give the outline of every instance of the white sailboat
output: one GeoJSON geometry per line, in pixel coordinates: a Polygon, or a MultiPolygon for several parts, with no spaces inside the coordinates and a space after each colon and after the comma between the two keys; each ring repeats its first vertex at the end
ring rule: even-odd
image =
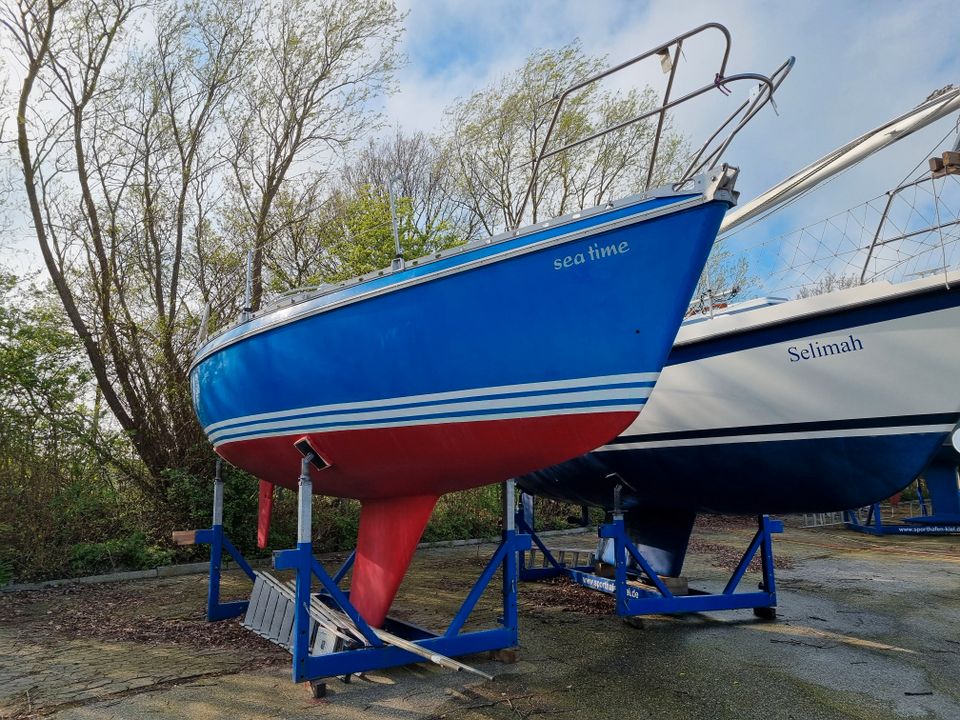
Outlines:
{"type": "MultiPolygon", "coordinates": [[[[960,276],[931,261],[935,274],[901,282],[877,281],[801,299],[766,298],[715,309],[713,298],[706,301],[707,314],[688,319],[680,329],[669,358],[643,412],[622,434],[596,451],[518,479],[523,490],[565,500],[611,508],[616,484],[622,486],[622,505],[630,534],[665,574],[678,575],[696,513],[821,512],[861,506],[885,498],[912,482],[960,420],[960,386],[955,381],[960,353],[960,276]]],[[[960,109],[960,88],[950,89],[815,162],[726,216],[720,230],[725,233],[806,191],[853,164],[934,121],[960,109]]],[[[889,204],[858,271],[863,282],[882,252],[931,232],[942,241],[947,219],[933,226],[882,231],[889,204]]],[[[940,176],[957,181],[960,164],[940,170],[940,176]]],[[[940,181],[929,174],[914,183],[940,181]]]]}

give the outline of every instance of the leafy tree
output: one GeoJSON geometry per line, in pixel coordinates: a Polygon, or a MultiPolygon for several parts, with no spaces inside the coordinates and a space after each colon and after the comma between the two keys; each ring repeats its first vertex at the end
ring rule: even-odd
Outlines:
{"type": "MultiPolygon", "coordinates": [[[[378,270],[388,265],[395,254],[389,199],[385,192],[368,185],[361,187],[356,195],[344,198],[336,211],[336,217],[342,225],[338,228],[335,224],[328,225],[330,240],[327,247],[328,262],[324,280],[337,281],[378,270]]],[[[424,225],[417,225],[413,200],[408,197],[398,197],[396,201],[398,235],[403,253],[408,261],[437,251],[453,247],[464,242],[447,219],[435,218],[426,220],[424,225]]]]}
{"type": "Polygon", "coordinates": [[[130,455],[128,442],[108,423],[101,422],[91,383],[92,376],[83,357],[81,347],[51,295],[20,282],[10,273],[0,273],[0,412],[0,584],[5,574],[27,577],[37,573],[62,576],[68,570],[66,549],[73,543],[96,541],[125,534],[124,517],[133,507],[121,498],[120,491],[129,491],[122,479],[138,472],[138,464],[130,455]]]}
{"type": "Polygon", "coordinates": [[[77,405],[92,376],[78,353],[76,336],[61,327],[62,314],[48,304],[33,304],[18,291],[17,277],[5,272],[0,277],[0,404],[3,408],[0,418],[0,448],[7,463],[14,463],[32,449],[44,448],[56,456],[64,440],[64,417],[78,414],[77,405]]]}
{"type": "MultiPolygon", "coordinates": [[[[328,199],[316,214],[304,218],[302,223],[288,223],[286,239],[268,254],[268,267],[272,289],[280,292],[306,285],[340,281],[388,267],[396,254],[387,189],[364,185],[355,192],[341,190],[328,199]]],[[[417,221],[414,200],[408,197],[397,197],[396,204],[398,235],[405,259],[410,260],[463,243],[462,237],[447,219],[438,218],[417,221]]],[[[286,208],[286,200],[280,199],[279,208],[286,208]]]]}

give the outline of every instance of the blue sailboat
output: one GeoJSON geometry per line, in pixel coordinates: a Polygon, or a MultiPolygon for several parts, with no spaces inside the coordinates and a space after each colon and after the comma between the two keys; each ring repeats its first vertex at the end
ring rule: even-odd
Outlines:
{"type": "MultiPolygon", "coordinates": [[[[190,374],[197,415],[219,455],[269,483],[293,486],[301,456],[311,456],[313,492],[361,500],[362,508],[351,600],[370,624],[381,624],[436,500],[441,494],[501,481],[585,453],[626,429],[643,407],[660,372],[726,210],[736,203],[736,170],[719,163],[719,154],[705,146],[678,182],[409,262],[399,256],[393,267],[348,282],[288,296],[208,339],[198,350],[190,374]]],[[[668,109],[740,79],[761,84],[761,90],[740,106],[737,130],[771,98],[776,82],[753,73],[724,77],[728,47],[716,80],[680,98],[670,99],[632,121],[662,120],[668,109]]],[[[557,102],[551,132],[567,95],[640,60],[670,51],[692,35],[723,28],[711,23],[570,88],[557,102]]],[[[550,131],[532,169],[534,178],[542,159],[624,126],[618,125],[562,148],[549,149],[550,131]]]]}

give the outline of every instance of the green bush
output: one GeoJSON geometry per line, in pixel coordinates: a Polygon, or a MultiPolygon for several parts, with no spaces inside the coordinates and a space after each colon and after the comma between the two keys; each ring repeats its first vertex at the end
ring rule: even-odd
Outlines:
{"type": "Polygon", "coordinates": [[[430,542],[493,536],[499,532],[501,517],[500,485],[492,485],[470,490],[448,494],[440,498],[423,535],[422,542],[430,542]]]}
{"type": "MultiPolygon", "coordinates": [[[[276,489],[267,551],[256,547],[259,486],[259,482],[255,477],[234,468],[225,467],[223,471],[224,485],[224,512],[223,523],[225,532],[241,553],[248,557],[266,557],[271,549],[289,548],[296,546],[297,504],[297,493],[282,487],[276,489]]],[[[349,549],[355,545],[359,518],[359,503],[353,500],[315,496],[313,500],[313,535],[316,552],[322,552],[349,549]]],[[[184,529],[208,528],[212,522],[213,478],[202,478],[183,471],[169,470],[164,474],[168,484],[168,503],[184,529]]],[[[194,548],[180,551],[179,558],[186,559],[202,556],[207,550],[194,548]]]]}
{"type": "Polygon", "coordinates": [[[146,536],[141,532],[135,532],[125,537],[112,539],[101,542],[84,542],[71,546],[69,554],[71,571],[77,575],[87,575],[115,571],[148,569],[170,563],[173,557],[173,551],[148,543],[146,536]]]}
{"type": "MultiPolygon", "coordinates": [[[[249,474],[225,466],[223,471],[224,487],[224,526],[226,533],[242,552],[252,550],[255,546],[258,481],[249,474]]],[[[180,525],[179,529],[193,529],[210,527],[212,519],[213,477],[199,477],[186,471],[171,469],[164,473],[167,484],[167,503],[172,515],[180,525]]]]}

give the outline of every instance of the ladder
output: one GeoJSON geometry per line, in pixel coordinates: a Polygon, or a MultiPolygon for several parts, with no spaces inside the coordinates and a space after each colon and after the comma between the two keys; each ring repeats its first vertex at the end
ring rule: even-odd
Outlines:
{"type": "MultiPolygon", "coordinates": [[[[295,609],[294,590],[269,573],[257,571],[248,607],[242,625],[258,635],[292,653],[295,609]]],[[[326,654],[344,649],[346,641],[353,642],[346,627],[339,627],[321,615],[313,605],[320,601],[314,598],[311,602],[310,615],[309,644],[311,654],[326,654]]]]}

